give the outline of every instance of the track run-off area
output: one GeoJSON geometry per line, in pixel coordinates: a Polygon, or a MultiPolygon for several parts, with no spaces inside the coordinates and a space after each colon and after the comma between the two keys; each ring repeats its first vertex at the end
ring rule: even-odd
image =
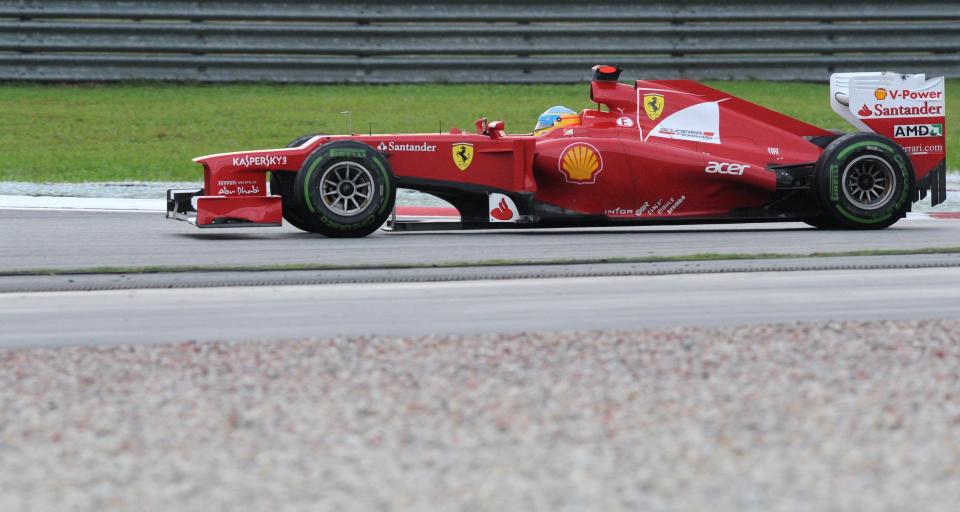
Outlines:
{"type": "Polygon", "coordinates": [[[960,221],[911,218],[878,232],[820,231],[798,224],[772,224],[465,232],[379,233],[365,239],[335,240],[283,228],[204,230],[164,219],[162,213],[0,209],[0,359],[0,403],[6,404],[4,464],[0,464],[0,510],[135,509],[179,510],[360,508],[364,509],[601,510],[953,510],[960,499],[956,451],[960,346],[960,221]]]}

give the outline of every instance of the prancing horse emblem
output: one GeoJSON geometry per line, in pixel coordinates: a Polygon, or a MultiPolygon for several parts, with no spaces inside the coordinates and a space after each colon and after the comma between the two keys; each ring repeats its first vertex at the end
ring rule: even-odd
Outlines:
{"type": "Polygon", "coordinates": [[[466,171],[471,164],[474,156],[474,149],[473,144],[467,143],[458,143],[452,145],[452,155],[455,165],[462,171],[466,171]]]}
{"type": "Polygon", "coordinates": [[[659,94],[645,94],[643,97],[643,103],[644,111],[651,120],[656,120],[662,114],[665,103],[663,95],[659,94]]]}

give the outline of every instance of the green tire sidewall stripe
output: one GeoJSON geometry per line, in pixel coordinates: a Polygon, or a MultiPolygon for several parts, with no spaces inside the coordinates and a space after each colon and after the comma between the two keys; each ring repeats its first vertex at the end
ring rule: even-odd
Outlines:
{"type": "Polygon", "coordinates": [[[365,152],[366,156],[362,158],[373,164],[380,173],[382,180],[380,187],[380,204],[377,209],[377,215],[371,215],[359,223],[349,225],[338,222],[330,218],[321,211],[319,215],[319,221],[331,228],[343,231],[348,231],[362,228],[377,220],[378,215],[382,215],[387,209],[395,192],[395,187],[390,187],[391,176],[380,154],[374,152],[368,148],[347,149],[334,147],[318,154],[316,158],[307,168],[304,183],[304,198],[310,213],[318,214],[317,209],[313,203],[311,191],[315,172],[326,164],[337,151],[355,151],[355,158],[361,158],[358,152],[365,152]]]}
{"type": "Polygon", "coordinates": [[[841,204],[835,205],[837,211],[852,221],[860,223],[871,224],[879,223],[889,219],[892,213],[888,211],[881,216],[869,219],[865,219],[848,212],[841,204]]]}
{"type": "Polygon", "coordinates": [[[890,146],[881,142],[871,141],[865,141],[853,144],[845,148],[838,153],[836,158],[841,160],[849,153],[859,148],[867,146],[876,146],[885,149],[888,154],[892,155],[896,153],[894,149],[890,146]]]}
{"type": "Polygon", "coordinates": [[[304,181],[305,186],[304,195],[307,205],[307,206],[311,213],[316,213],[316,208],[314,207],[310,192],[311,185],[314,173],[321,164],[328,160],[328,156],[325,154],[320,154],[310,165],[307,170],[307,174],[304,181]]]}
{"type": "Polygon", "coordinates": [[[395,192],[395,187],[389,187],[390,180],[390,176],[382,160],[382,156],[378,154],[374,154],[372,160],[380,172],[383,177],[383,184],[380,185],[384,188],[387,189],[381,193],[381,197],[385,199],[381,203],[377,213],[382,214],[390,203],[390,198],[395,192]]]}
{"type": "Polygon", "coordinates": [[[863,224],[877,224],[889,220],[895,211],[902,207],[903,203],[908,197],[910,177],[906,166],[901,155],[890,145],[879,141],[870,140],[852,144],[838,152],[830,168],[830,199],[836,211],[852,222],[863,224]],[[860,149],[877,150],[894,160],[897,165],[897,169],[903,178],[903,186],[900,195],[896,201],[891,202],[880,216],[868,218],[861,217],[849,211],[840,203],[839,192],[840,185],[839,180],[839,162],[843,161],[848,154],[860,149]]]}
{"type": "Polygon", "coordinates": [[[839,164],[835,163],[830,165],[830,197],[831,201],[839,201],[839,164]]]}

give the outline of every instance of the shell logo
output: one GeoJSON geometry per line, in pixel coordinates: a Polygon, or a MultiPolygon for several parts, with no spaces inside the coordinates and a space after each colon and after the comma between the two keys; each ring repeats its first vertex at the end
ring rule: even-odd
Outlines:
{"type": "Polygon", "coordinates": [[[877,88],[874,92],[874,94],[875,98],[879,101],[885,100],[888,94],[888,91],[884,88],[877,88]]]}
{"type": "Polygon", "coordinates": [[[597,175],[603,170],[602,156],[597,148],[589,144],[583,143],[575,143],[566,147],[561,153],[558,164],[559,169],[568,183],[581,184],[595,184],[597,175]]]}

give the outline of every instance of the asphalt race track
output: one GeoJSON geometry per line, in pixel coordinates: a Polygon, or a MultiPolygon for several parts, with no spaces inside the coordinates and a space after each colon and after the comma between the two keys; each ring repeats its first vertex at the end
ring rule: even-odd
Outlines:
{"type": "MultiPolygon", "coordinates": [[[[585,265],[516,265],[511,267],[372,270],[334,270],[306,272],[207,272],[78,276],[0,276],[1,346],[14,346],[314,337],[345,335],[405,335],[656,327],[684,325],[724,325],[801,320],[956,318],[960,315],[960,261],[955,254],[912,255],[713,262],[618,263],[585,265]]],[[[878,249],[946,248],[960,245],[960,221],[909,220],[880,232],[820,231],[792,224],[766,224],[504,232],[379,233],[366,239],[334,240],[285,229],[200,230],[153,213],[0,210],[0,235],[5,242],[0,271],[140,266],[297,264],[374,265],[381,263],[426,264],[508,259],[523,262],[564,259],[663,256],[703,253],[756,253],[801,254],[878,249]]]]}
{"type": "Polygon", "coordinates": [[[524,261],[684,255],[700,253],[779,253],[802,254],[870,249],[907,249],[960,246],[960,221],[904,220],[884,232],[818,231],[800,223],[708,225],[599,229],[489,231],[485,232],[378,233],[363,239],[330,239],[289,228],[198,229],[190,225],[165,219],[163,214],[136,212],[89,212],[37,210],[0,210],[0,239],[4,240],[0,257],[0,273],[20,269],[101,267],[105,266],[246,265],[291,264],[372,265],[382,263],[423,264],[488,260],[511,260],[524,261]]]}

